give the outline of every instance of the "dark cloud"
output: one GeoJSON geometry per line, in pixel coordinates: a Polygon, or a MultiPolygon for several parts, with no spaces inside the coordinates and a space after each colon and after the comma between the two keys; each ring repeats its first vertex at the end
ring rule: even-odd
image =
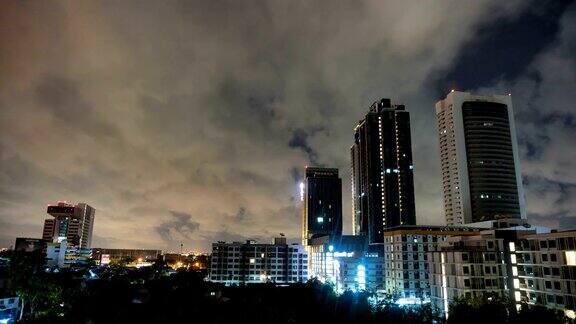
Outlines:
{"type": "Polygon", "coordinates": [[[192,235],[200,229],[200,224],[197,222],[192,220],[192,216],[188,213],[173,211],[169,211],[170,218],[162,223],[156,227],[156,230],[163,240],[167,242],[177,242],[182,239],[186,240],[190,239],[192,235]]]}
{"type": "Polygon", "coordinates": [[[247,213],[246,208],[242,207],[240,207],[234,218],[236,222],[244,222],[248,220],[249,219],[249,215],[247,213]]]}
{"type": "Polygon", "coordinates": [[[495,80],[503,79],[511,81],[522,75],[536,56],[553,43],[555,36],[560,29],[560,18],[572,1],[532,0],[524,11],[516,16],[504,16],[499,19],[479,26],[475,39],[464,46],[449,73],[439,73],[435,75],[438,95],[442,95],[453,89],[472,89],[492,86],[495,80]]]}
{"type": "Polygon", "coordinates": [[[311,165],[318,165],[317,154],[307,142],[308,137],[312,135],[316,131],[309,132],[301,129],[297,129],[292,132],[292,136],[289,142],[288,141],[288,146],[292,148],[296,148],[300,149],[306,153],[309,161],[310,161],[311,165]]]}

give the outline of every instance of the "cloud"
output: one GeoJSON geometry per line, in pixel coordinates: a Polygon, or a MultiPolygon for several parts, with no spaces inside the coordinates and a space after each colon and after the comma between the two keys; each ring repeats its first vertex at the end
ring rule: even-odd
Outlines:
{"type": "Polygon", "coordinates": [[[494,88],[480,89],[484,91],[512,92],[514,102],[521,156],[521,163],[525,186],[529,219],[538,224],[554,227],[571,228],[576,227],[576,171],[576,152],[570,148],[574,145],[574,135],[576,131],[576,111],[573,106],[576,101],[576,59],[573,54],[576,49],[576,6],[572,5],[562,16],[559,22],[559,32],[547,48],[537,55],[534,59],[518,77],[508,81],[502,80],[494,88]]]}
{"type": "MultiPolygon", "coordinates": [[[[438,98],[430,76],[449,72],[463,47],[477,39],[478,29],[500,19],[513,19],[527,10],[523,1],[441,1],[426,3],[387,1],[294,2],[290,1],[218,1],[26,2],[9,0],[0,2],[0,134],[0,216],[21,234],[39,236],[47,203],[59,200],[84,201],[96,207],[95,244],[117,247],[175,248],[180,240],[189,248],[208,250],[212,241],[225,239],[268,238],[282,232],[293,239],[299,237],[301,209],[297,184],[304,166],[315,164],[338,168],[343,179],[344,231],[350,233],[349,148],[353,141],[353,128],[372,102],[384,96],[405,104],[411,113],[417,213],[418,222],[442,224],[438,150],[433,105],[438,98]]],[[[563,76],[547,73],[567,59],[569,36],[560,36],[547,53],[535,60],[533,71],[543,82],[527,78],[518,79],[514,97],[535,97],[564,114],[570,113],[568,89],[570,70],[561,70],[563,76]]],[[[550,127],[549,132],[531,132],[535,125],[527,118],[521,128],[523,143],[531,143],[535,158],[542,163],[523,162],[525,175],[545,174],[547,178],[573,179],[569,154],[558,150],[567,145],[570,128],[550,127]],[[560,136],[566,140],[550,151],[539,139],[560,136]]],[[[536,110],[523,114],[518,103],[519,120],[536,110]]],[[[565,31],[573,19],[562,21],[565,31]]]]}
{"type": "Polygon", "coordinates": [[[156,230],[163,240],[167,242],[178,242],[179,239],[183,239],[187,240],[191,238],[192,235],[200,229],[200,224],[197,222],[192,220],[192,216],[186,213],[174,211],[169,211],[170,218],[162,223],[156,227],[156,230]]]}

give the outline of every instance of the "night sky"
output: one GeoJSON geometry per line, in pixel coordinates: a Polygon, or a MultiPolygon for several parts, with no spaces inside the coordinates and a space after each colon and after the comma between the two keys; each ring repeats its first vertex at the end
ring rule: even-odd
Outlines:
{"type": "Polygon", "coordinates": [[[481,93],[513,94],[529,220],[538,225],[576,229],[576,3],[557,1],[235,1],[0,1],[0,247],[13,245],[16,236],[40,237],[47,204],[62,200],[88,203],[97,209],[93,247],[157,248],[175,251],[182,242],[185,250],[208,250],[212,241],[254,238],[265,241],[281,232],[294,241],[299,239],[301,210],[297,185],[307,164],[339,168],[343,179],[344,233],[351,232],[350,155],[354,127],[373,101],[385,96],[405,105],[411,113],[417,212],[419,224],[443,224],[439,154],[433,105],[451,89],[481,93]]]}

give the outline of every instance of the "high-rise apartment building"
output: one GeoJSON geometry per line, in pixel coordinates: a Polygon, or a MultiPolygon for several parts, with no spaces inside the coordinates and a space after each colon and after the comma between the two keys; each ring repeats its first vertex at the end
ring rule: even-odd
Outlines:
{"type": "Polygon", "coordinates": [[[416,225],[415,211],[413,173],[409,112],[405,110],[405,105],[392,105],[389,99],[382,99],[372,105],[364,119],[359,122],[355,129],[355,142],[351,148],[352,166],[353,228],[353,233],[357,235],[361,234],[368,236],[369,243],[382,243],[384,238],[384,229],[402,225],[416,225]]]}
{"type": "Polygon", "coordinates": [[[485,96],[473,95],[466,92],[451,91],[445,99],[436,103],[436,112],[440,144],[442,179],[445,217],[448,225],[464,224],[506,218],[526,218],[524,199],[520,170],[512,102],[510,96],[497,95],[485,96]]]}
{"type": "Polygon", "coordinates": [[[338,169],[328,168],[306,167],[306,179],[301,185],[301,198],[304,204],[303,214],[302,235],[303,245],[307,245],[309,239],[322,236],[328,235],[332,237],[339,237],[342,233],[342,182],[338,174],[338,169]]]}
{"type": "Polygon", "coordinates": [[[42,239],[47,242],[52,242],[66,239],[68,244],[83,249],[89,249],[91,245],[95,212],[94,208],[84,203],[74,205],[64,202],[58,202],[58,205],[52,205],[47,207],[47,213],[55,218],[45,220],[42,239]]]}

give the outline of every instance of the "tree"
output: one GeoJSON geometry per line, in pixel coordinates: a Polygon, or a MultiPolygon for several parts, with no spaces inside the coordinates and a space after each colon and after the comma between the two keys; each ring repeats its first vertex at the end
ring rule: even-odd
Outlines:
{"type": "Polygon", "coordinates": [[[457,298],[450,304],[449,311],[448,324],[457,323],[465,323],[469,324],[478,323],[507,323],[511,312],[514,311],[514,306],[507,297],[494,293],[485,293],[480,296],[472,297],[465,297],[457,298]]]}
{"type": "Polygon", "coordinates": [[[12,294],[16,295],[21,299],[23,311],[25,311],[26,307],[30,310],[29,315],[33,317],[41,316],[56,310],[61,301],[62,294],[62,290],[59,286],[49,279],[43,271],[44,259],[42,251],[25,252],[21,251],[14,251],[11,260],[9,270],[9,289],[12,294]]]}
{"type": "Polygon", "coordinates": [[[539,305],[532,305],[522,304],[520,309],[513,317],[511,322],[520,324],[525,323],[537,323],[556,324],[560,324],[564,322],[565,317],[563,313],[559,311],[547,308],[543,306],[539,305]]]}

